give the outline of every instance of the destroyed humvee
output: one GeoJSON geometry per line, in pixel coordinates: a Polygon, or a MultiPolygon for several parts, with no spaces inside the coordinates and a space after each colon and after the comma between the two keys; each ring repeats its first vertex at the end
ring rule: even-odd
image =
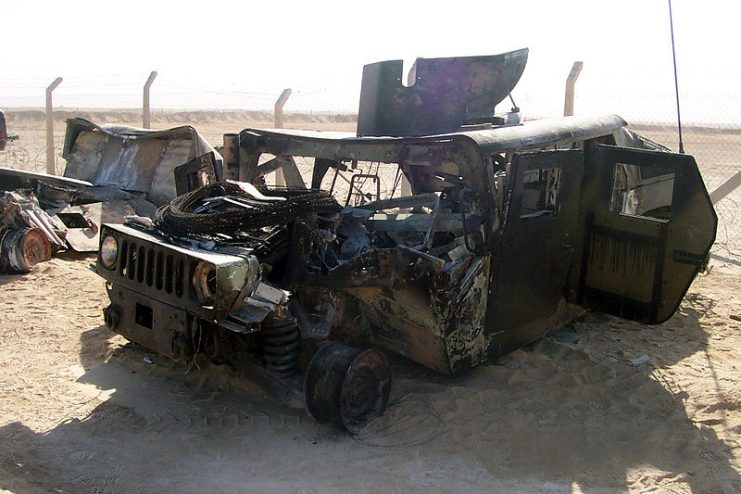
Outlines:
{"type": "Polygon", "coordinates": [[[106,279],[111,303],[104,311],[107,326],[127,338],[177,360],[203,354],[215,362],[231,364],[271,388],[289,404],[301,399],[312,417],[354,430],[384,411],[389,395],[390,369],[382,350],[393,352],[438,372],[455,375],[526,344],[591,309],[654,325],[671,317],[705,260],[715,236],[716,217],[693,157],[672,153],[628,130],[620,116],[578,117],[517,123],[516,115],[494,116],[494,106],[508,95],[523,71],[527,50],[495,56],[417,60],[413,86],[401,85],[401,61],[375,63],[364,68],[357,135],[281,130],[248,129],[225,136],[223,169],[226,180],[193,190],[160,209],[154,222],[134,217],[122,224],[103,226],[97,270],[106,279]],[[282,173],[286,186],[267,186],[276,170],[282,173]]]}

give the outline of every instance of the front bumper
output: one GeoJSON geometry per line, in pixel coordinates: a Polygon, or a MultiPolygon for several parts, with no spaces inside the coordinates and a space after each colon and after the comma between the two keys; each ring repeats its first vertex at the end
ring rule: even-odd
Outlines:
{"type": "Polygon", "coordinates": [[[186,311],[162,302],[119,285],[113,284],[108,290],[111,305],[104,309],[105,322],[110,329],[130,340],[157,352],[177,360],[187,353],[190,346],[191,334],[189,320],[186,311]]]}

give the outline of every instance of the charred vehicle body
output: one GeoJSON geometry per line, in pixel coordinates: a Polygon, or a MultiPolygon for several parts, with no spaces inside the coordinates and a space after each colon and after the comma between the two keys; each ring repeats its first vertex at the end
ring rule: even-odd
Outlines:
{"type": "Polygon", "coordinates": [[[357,135],[252,129],[225,136],[224,181],[193,190],[160,209],[154,222],[131,217],[122,225],[103,226],[97,270],[107,282],[111,305],[104,310],[107,326],[129,339],[176,359],[190,359],[199,353],[243,369],[277,391],[289,403],[303,402],[312,417],[353,429],[382,412],[389,397],[390,371],[384,351],[401,355],[438,372],[455,375],[535,340],[590,308],[654,325],[671,317],[704,261],[714,240],[716,217],[693,157],[675,154],[629,131],[621,117],[569,118],[518,123],[512,115],[494,116],[494,106],[507,96],[519,78],[528,52],[523,50],[493,57],[417,60],[414,86],[401,86],[401,62],[384,62],[365,67],[357,135]],[[659,177],[669,195],[642,207],[643,188],[659,177]],[[283,173],[285,187],[267,185],[276,171],[283,173]]]}

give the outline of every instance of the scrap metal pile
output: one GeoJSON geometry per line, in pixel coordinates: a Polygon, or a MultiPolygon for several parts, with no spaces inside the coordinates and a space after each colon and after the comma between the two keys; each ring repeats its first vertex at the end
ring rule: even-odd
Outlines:
{"type": "Polygon", "coordinates": [[[21,273],[27,272],[35,265],[50,259],[53,251],[64,248],[66,244],[59,235],[63,235],[63,228],[39,206],[38,201],[32,191],[21,189],[13,192],[3,192],[0,196],[0,272],[21,273]]]}
{"type": "Polygon", "coordinates": [[[194,187],[220,178],[219,158],[191,126],[159,131],[153,131],[121,126],[99,126],[82,119],[72,119],[68,121],[63,155],[67,160],[64,177],[0,167],[0,191],[4,194],[0,209],[2,240],[0,244],[0,272],[25,273],[37,263],[50,259],[52,253],[67,249],[82,252],[94,252],[98,250],[100,226],[105,222],[122,222],[126,216],[154,217],[157,207],[177,197],[179,178],[194,187]],[[195,169],[200,175],[189,177],[193,169],[192,159],[204,153],[210,160],[195,169]]]}

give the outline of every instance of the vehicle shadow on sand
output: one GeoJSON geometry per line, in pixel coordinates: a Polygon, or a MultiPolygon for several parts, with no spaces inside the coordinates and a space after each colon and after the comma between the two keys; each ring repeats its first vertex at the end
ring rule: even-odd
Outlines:
{"type": "Polygon", "coordinates": [[[680,313],[662,326],[653,327],[598,314],[588,314],[567,329],[502,358],[497,365],[485,366],[462,378],[425,389],[416,388],[416,399],[427,392],[430,408],[443,418],[438,439],[430,444],[448,444],[448,455],[462,455],[482,465],[494,477],[534,478],[578,485],[583,492],[646,491],[658,487],[661,492],[741,492],[741,477],[732,464],[733,454],[715,430],[720,430],[726,438],[735,436],[739,431],[729,427],[724,418],[727,411],[737,410],[738,404],[724,394],[706,349],[708,336],[699,322],[705,312],[714,310],[712,300],[691,293],[680,313]],[[681,362],[685,373],[698,374],[698,383],[687,392],[669,367],[681,362]],[[701,391],[705,400],[698,406],[706,415],[695,423],[687,414],[690,393],[701,391]]]}
{"type": "Polygon", "coordinates": [[[575,484],[584,492],[616,492],[658,489],[669,492],[740,492],[741,478],[732,465],[729,449],[708,423],[694,424],[685,411],[688,393],[675,384],[666,368],[705,350],[708,335],[699,323],[703,311],[712,309],[707,299],[696,297],[670,323],[654,328],[601,315],[588,315],[567,329],[577,337],[566,344],[550,337],[457,379],[442,377],[407,362],[396,361],[394,390],[388,414],[352,435],[312,421],[303,411],[279,406],[225,368],[187,367],[172,363],[137,346],[111,343],[110,331],[100,326],[81,335],[81,364],[87,371],[77,380],[110,394],[87,414],[65,421],[46,433],[37,433],[18,421],[0,430],[0,487],[19,492],[133,492],[217,492],[364,491],[385,484],[409,492],[443,492],[453,490],[508,492],[571,492],[575,484]],[[645,352],[651,361],[636,367],[629,360],[645,352]],[[652,474],[631,475],[635,470],[649,467],[652,474]]]}

